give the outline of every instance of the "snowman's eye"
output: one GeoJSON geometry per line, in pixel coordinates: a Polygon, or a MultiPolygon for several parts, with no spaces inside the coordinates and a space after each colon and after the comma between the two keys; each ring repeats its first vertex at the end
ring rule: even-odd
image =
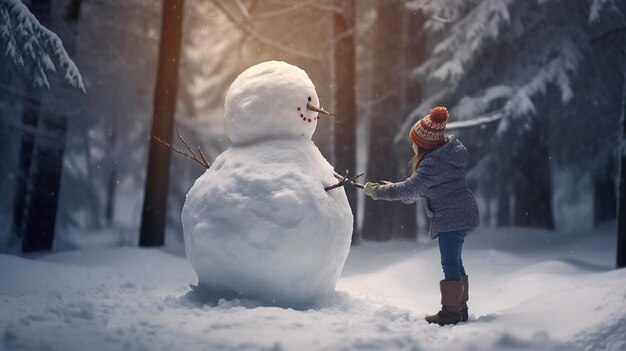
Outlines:
{"type": "Polygon", "coordinates": [[[310,102],[312,100],[311,97],[308,97],[308,101],[310,102]]]}

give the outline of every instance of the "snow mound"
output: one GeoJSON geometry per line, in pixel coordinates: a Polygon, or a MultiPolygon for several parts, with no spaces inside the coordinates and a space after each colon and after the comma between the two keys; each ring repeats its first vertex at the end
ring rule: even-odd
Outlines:
{"type": "Polygon", "coordinates": [[[290,138],[311,139],[317,123],[318,113],[307,109],[307,102],[319,107],[319,100],[314,85],[304,70],[284,62],[274,61],[269,61],[250,67],[238,76],[232,84],[225,99],[225,115],[228,136],[234,144],[246,144],[261,140],[280,138],[290,138]]]}
{"type": "Polygon", "coordinates": [[[342,271],[350,246],[353,218],[344,190],[340,188],[326,192],[324,187],[334,184],[333,169],[310,140],[284,139],[231,147],[218,157],[212,166],[197,180],[187,196],[182,215],[186,253],[198,276],[200,286],[220,293],[224,296],[241,296],[274,305],[297,307],[307,305],[313,301],[334,291],[336,281],[342,271]]]}

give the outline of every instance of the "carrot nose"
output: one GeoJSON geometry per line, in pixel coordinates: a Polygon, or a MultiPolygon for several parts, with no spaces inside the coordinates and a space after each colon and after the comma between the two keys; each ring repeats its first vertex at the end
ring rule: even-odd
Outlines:
{"type": "Polygon", "coordinates": [[[316,106],[309,102],[307,104],[307,109],[310,110],[320,113],[325,114],[329,116],[335,117],[335,115],[324,110],[323,108],[319,107],[316,106]]]}

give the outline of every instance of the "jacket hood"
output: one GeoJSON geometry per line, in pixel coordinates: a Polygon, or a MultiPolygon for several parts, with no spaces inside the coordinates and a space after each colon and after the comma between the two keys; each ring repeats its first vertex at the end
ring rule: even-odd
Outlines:
{"type": "Polygon", "coordinates": [[[464,145],[454,136],[450,135],[448,138],[448,142],[439,148],[431,152],[427,157],[435,157],[442,161],[451,165],[455,167],[461,168],[465,168],[467,166],[468,158],[468,153],[464,145]]]}

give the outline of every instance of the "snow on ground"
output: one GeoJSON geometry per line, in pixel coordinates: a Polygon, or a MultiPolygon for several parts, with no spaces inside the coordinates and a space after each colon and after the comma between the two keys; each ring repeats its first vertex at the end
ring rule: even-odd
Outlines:
{"type": "Polygon", "coordinates": [[[261,306],[252,301],[222,300],[216,304],[204,304],[202,294],[190,293],[189,283],[196,283],[195,274],[185,259],[155,249],[117,248],[63,252],[28,258],[0,255],[0,349],[17,350],[417,350],[626,350],[626,270],[614,270],[615,235],[613,227],[590,234],[558,233],[518,229],[480,230],[466,240],[464,259],[470,278],[470,322],[448,327],[429,325],[423,321],[424,314],[434,312],[438,304],[438,281],[441,276],[436,245],[407,242],[368,243],[352,249],[335,295],[311,309],[302,311],[261,306]]]}

